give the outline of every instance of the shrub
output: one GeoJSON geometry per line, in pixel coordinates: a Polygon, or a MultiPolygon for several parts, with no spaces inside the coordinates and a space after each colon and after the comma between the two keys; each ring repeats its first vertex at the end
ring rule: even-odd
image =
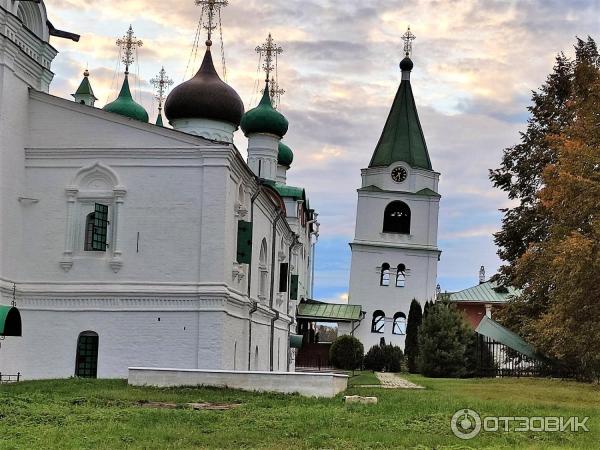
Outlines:
{"type": "Polygon", "coordinates": [[[462,377],[467,375],[467,366],[468,348],[472,341],[473,332],[460,313],[454,306],[443,302],[438,302],[429,306],[427,314],[424,318],[418,334],[420,352],[419,359],[419,367],[423,375],[431,377],[462,377]]]}
{"type": "Polygon", "coordinates": [[[375,345],[368,351],[364,359],[364,367],[368,370],[377,371],[398,372],[402,369],[403,353],[399,347],[391,345],[375,345]]]}
{"type": "Polygon", "coordinates": [[[330,361],[335,368],[343,370],[355,370],[362,364],[364,352],[364,348],[361,342],[355,337],[347,335],[344,335],[337,338],[332,345],[330,349],[330,361]]]}
{"type": "Polygon", "coordinates": [[[418,332],[422,322],[423,315],[420,303],[414,298],[411,303],[408,316],[406,336],[405,347],[405,352],[407,363],[407,368],[410,373],[418,373],[418,357],[419,353],[418,332]]]}

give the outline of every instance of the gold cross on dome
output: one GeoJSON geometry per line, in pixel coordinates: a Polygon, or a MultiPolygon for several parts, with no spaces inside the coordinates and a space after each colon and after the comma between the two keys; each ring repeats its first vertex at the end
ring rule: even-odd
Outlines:
{"type": "Polygon", "coordinates": [[[256,47],[256,52],[260,54],[264,58],[263,69],[265,71],[268,81],[272,72],[276,70],[277,58],[278,55],[283,53],[282,47],[278,46],[273,39],[271,34],[269,32],[266,42],[260,46],[256,47]]]}
{"type": "Polygon", "coordinates": [[[229,4],[228,0],[195,0],[195,4],[202,7],[202,17],[206,14],[206,18],[205,22],[203,26],[208,32],[207,43],[212,43],[212,32],[217,28],[217,24],[215,20],[215,13],[219,14],[222,7],[226,7],[229,4]]]}
{"type": "Polygon", "coordinates": [[[135,36],[131,24],[129,28],[124,37],[119,39],[116,42],[117,46],[119,46],[123,54],[122,60],[126,67],[125,73],[128,74],[129,72],[129,68],[133,63],[135,59],[134,53],[136,52],[137,48],[142,47],[143,43],[142,41],[137,39],[135,36]]]}
{"type": "Polygon", "coordinates": [[[412,51],[412,43],[416,38],[416,37],[411,31],[410,27],[409,25],[406,32],[402,37],[403,42],[404,40],[404,50],[405,54],[407,57],[411,55],[412,51]]]}
{"type": "Polygon", "coordinates": [[[154,86],[156,93],[155,97],[159,103],[159,110],[161,110],[166,93],[169,87],[174,84],[173,80],[168,77],[163,66],[160,71],[156,77],[150,80],[150,83],[154,86]]]}

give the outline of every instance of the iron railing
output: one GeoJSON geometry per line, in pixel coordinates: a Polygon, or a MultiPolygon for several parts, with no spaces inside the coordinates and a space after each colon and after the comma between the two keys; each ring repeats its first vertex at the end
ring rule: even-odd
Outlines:
{"type": "Polygon", "coordinates": [[[0,371],[0,384],[17,383],[20,381],[21,377],[21,373],[19,371],[16,375],[8,374],[2,374],[0,371]]]}

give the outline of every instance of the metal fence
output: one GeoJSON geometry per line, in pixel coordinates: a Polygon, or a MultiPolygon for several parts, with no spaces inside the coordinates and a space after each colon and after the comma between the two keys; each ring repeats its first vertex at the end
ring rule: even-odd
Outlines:
{"type": "Polygon", "coordinates": [[[2,374],[0,371],[0,384],[17,383],[21,380],[21,376],[20,372],[15,375],[7,374],[2,374]]]}
{"type": "Polygon", "coordinates": [[[531,358],[485,336],[477,334],[477,354],[476,367],[477,375],[483,377],[529,377],[544,376],[548,369],[544,362],[531,358]]]}

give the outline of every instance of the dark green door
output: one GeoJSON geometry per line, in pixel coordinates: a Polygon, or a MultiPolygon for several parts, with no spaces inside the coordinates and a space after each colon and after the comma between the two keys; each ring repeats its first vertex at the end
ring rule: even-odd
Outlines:
{"type": "Polygon", "coordinates": [[[88,378],[97,378],[98,347],[99,339],[97,333],[86,333],[80,335],[78,340],[76,366],[75,375],[79,377],[88,378]]]}

